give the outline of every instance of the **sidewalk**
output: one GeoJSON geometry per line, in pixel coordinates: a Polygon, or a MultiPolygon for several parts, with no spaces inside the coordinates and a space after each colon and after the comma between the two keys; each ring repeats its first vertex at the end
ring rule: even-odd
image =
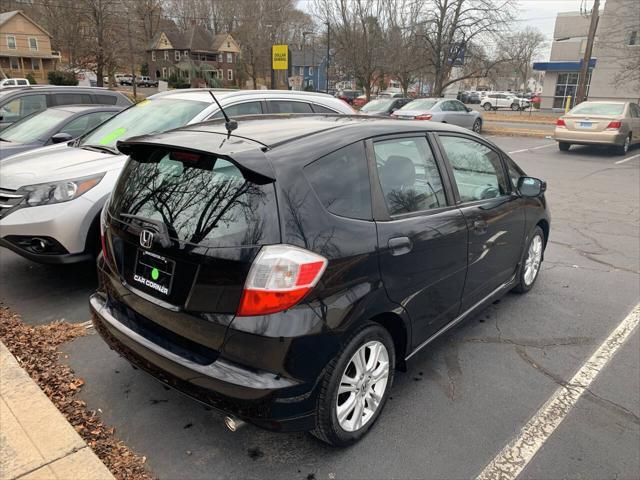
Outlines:
{"type": "Polygon", "coordinates": [[[114,480],[113,476],[36,384],[20,366],[4,344],[0,341],[0,480],[43,480],[114,480]]]}

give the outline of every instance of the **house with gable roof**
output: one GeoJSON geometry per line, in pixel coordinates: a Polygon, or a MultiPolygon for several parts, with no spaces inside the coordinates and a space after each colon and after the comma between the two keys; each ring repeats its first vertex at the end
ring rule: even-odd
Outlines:
{"type": "Polygon", "coordinates": [[[204,86],[233,87],[238,86],[237,67],[240,50],[239,46],[230,34],[213,35],[205,29],[197,25],[193,25],[183,33],[176,28],[169,28],[161,30],[154,36],[147,49],[147,58],[149,69],[149,76],[154,80],[167,80],[171,77],[176,77],[183,83],[193,87],[204,86]]]}

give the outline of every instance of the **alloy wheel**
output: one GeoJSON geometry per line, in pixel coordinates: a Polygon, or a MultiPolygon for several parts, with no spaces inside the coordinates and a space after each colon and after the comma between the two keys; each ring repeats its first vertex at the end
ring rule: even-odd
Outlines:
{"type": "Polygon", "coordinates": [[[389,354],[384,344],[378,341],[370,341],[360,347],[351,358],[342,376],[338,390],[336,405],[336,414],[340,427],[344,430],[350,432],[358,430],[364,426],[371,420],[378,409],[386,391],[389,375],[389,354]]]}
{"type": "Polygon", "coordinates": [[[536,278],[539,271],[542,258],[543,242],[542,238],[538,233],[532,240],[528,250],[527,258],[525,262],[524,278],[524,282],[527,286],[532,285],[536,278]]]}
{"type": "Polygon", "coordinates": [[[475,133],[481,133],[481,124],[480,120],[476,120],[473,125],[473,128],[472,128],[475,133]]]}

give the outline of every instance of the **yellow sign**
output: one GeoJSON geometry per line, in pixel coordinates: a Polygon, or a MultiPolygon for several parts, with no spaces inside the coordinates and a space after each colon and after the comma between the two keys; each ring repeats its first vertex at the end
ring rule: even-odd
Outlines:
{"type": "Polygon", "coordinates": [[[272,45],[272,70],[288,70],[288,45],[272,45]]]}

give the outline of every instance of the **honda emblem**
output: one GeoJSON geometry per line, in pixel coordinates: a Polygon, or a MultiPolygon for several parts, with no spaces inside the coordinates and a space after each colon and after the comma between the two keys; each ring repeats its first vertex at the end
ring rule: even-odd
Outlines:
{"type": "Polygon", "coordinates": [[[140,234],[140,245],[144,248],[148,249],[151,248],[153,241],[154,234],[151,230],[143,229],[140,234]]]}

